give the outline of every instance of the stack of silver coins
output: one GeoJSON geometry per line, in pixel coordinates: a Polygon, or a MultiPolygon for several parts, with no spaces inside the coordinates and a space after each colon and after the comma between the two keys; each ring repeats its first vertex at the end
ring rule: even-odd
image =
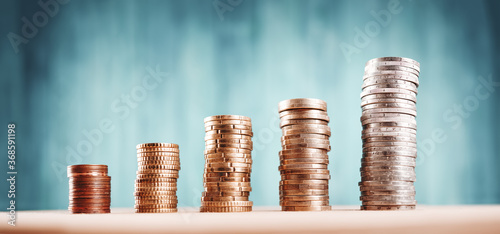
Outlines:
{"type": "Polygon", "coordinates": [[[417,130],[416,115],[417,89],[419,85],[418,81],[420,69],[420,64],[416,61],[411,59],[398,57],[384,57],[370,60],[366,63],[361,96],[362,117],[361,115],[362,131],[363,153],[361,171],[361,180],[359,184],[361,192],[362,210],[402,210],[415,209],[416,205],[414,183],[416,179],[415,171],[417,152],[416,134],[417,130]]]}

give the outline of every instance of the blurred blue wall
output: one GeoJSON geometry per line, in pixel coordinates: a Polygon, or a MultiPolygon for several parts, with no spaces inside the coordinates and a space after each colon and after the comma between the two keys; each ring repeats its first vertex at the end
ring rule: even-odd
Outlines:
{"type": "MultiPolygon", "coordinates": [[[[278,126],[277,103],[285,98],[314,97],[327,101],[333,132],[330,170],[332,174],[330,194],[332,204],[359,204],[358,180],[361,154],[360,91],[365,62],[373,57],[400,56],[414,58],[422,64],[418,100],[419,155],[417,197],[420,204],[500,203],[500,127],[498,123],[500,111],[500,47],[499,1],[416,1],[402,0],[398,2],[367,0],[323,1],[245,1],[233,7],[224,0],[217,10],[211,0],[193,1],[130,1],[74,0],[49,9],[53,16],[43,17],[43,8],[35,1],[2,0],[0,10],[1,129],[0,144],[3,150],[0,171],[6,177],[6,126],[10,121],[17,124],[18,209],[67,209],[68,185],[64,167],[74,163],[99,163],[109,165],[112,178],[112,207],[132,207],[135,173],[137,168],[135,145],[146,142],[172,142],[181,145],[181,168],[178,190],[180,206],[199,206],[204,162],[204,117],[219,114],[239,114],[252,117],[255,143],[251,199],[258,205],[278,205],[280,130],[278,126]],[[85,132],[95,133],[103,121],[112,121],[113,129],[90,145],[85,132]],[[36,16],[36,33],[26,28],[29,38],[13,40],[13,34],[23,36],[24,16],[31,24],[36,16]],[[485,88],[490,78],[497,83],[485,88]]],[[[0,205],[7,207],[7,183],[0,180],[0,205]]]]}

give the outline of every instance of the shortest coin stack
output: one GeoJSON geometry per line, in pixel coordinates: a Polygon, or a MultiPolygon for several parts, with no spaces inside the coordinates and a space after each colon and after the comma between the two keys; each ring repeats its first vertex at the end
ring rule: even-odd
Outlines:
{"type": "Polygon", "coordinates": [[[110,213],[110,186],[111,177],[107,175],[108,171],[108,167],[105,165],[96,165],[85,164],[81,165],[74,165],[68,166],[67,171],[69,179],[69,205],[68,210],[72,213],[110,213]]]}
{"type": "Polygon", "coordinates": [[[135,186],[135,209],[136,213],[162,213],[177,212],[177,204],[178,202],[176,194],[177,188],[177,179],[179,176],[180,165],[179,152],[179,148],[177,144],[167,143],[147,143],[137,145],[138,171],[135,186]]]}
{"type": "Polygon", "coordinates": [[[252,210],[253,201],[249,201],[248,197],[251,190],[250,177],[252,162],[251,153],[253,145],[251,138],[253,134],[252,129],[251,118],[237,115],[219,115],[204,118],[206,135],[205,140],[205,161],[204,186],[205,190],[202,195],[200,212],[247,212],[252,210]]]}
{"type": "Polygon", "coordinates": [[[328,187],[330,176],[328,168],[329,159],[327,153],[331,150],[329,138],[331,134],[331,130],[328,126],[329,120],[327,113],[327,102],[318,99],[304,98],[285,100],[279,103],[279,115],[281,119],[280,124],[283,134],[281,139],[282,151],[280,151],[280,163],[279,170],[281,175],[281,179],[279,187],[280,195],[280,204],[283,211],[323,211],[330,210],[329,201],[329,192],[328,187]]]}

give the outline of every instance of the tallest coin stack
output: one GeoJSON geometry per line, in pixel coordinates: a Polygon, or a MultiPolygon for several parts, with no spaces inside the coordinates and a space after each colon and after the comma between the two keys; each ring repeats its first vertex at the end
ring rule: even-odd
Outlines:
{"type": "Polygon", "coordinates": [[[362,115],[361,120],[363,128],[362,132],[363,152],[360,187],[362,204],[361,209],[366,210],[392,210],[415,209],[416,204],[414,183],[416,179],[415,169],[417,153],[416,136],[417,127],[416,122],[416,102],[420,64],[416,61],[411,59],[398,57],[384,57],[370,60],[366,63],[361,96],[362,115]]]}

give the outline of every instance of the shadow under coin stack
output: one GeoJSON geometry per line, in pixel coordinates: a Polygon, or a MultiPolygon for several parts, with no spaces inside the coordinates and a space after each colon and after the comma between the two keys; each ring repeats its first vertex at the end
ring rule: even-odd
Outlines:
{"type": "Polygon", "coordinates": [[[252,164],[251,153],[253,148],[253,144],[251,139],[253,135],[252,129],[251,118],[237,115],[219,115],[204,118],[206,135],[205,138],[205,153],[204,190],[201,200],[200,212],[245,212],[252,211],[253,202],[248,200],[251,189],[250,178],[252,164]]]}
{"type": "Polygon", "coordinates": [[[83,165],[72,165],[67,167],[67,171],[69,179],[69,205],[68,210],[72,213],[110,213],[110,204],[111,200],[110,196],[111,184],[110,185],[111,177],[107,175],[108,171],[108,167],[104,165],[81,164],[83,165]]]}
{"type": "Polygon", "coordinates": [[[415,209],[416,205],[414,183],[416,179],[415,171],[417,152],[416,134],[417,130],[416,117],[416,108],[418,81],[420,66],[418,62],[412,59],[397,57],[384,57],[370,60],[366,64],[361,96],[362,115],[361,120],[363,128],[362,132],[363,152],[360,187],[362,204],[361,209],[366,210],[402,210],[415,209]]]}
{"type": "Polygon", "coordinates": [[[177,212],[177,204],[178,202],[176,194],[177,188],[177,179],[179,176],[180,165],[179,152],[179,148],[177,144],[167,143],[147,143],[137,145],[138,171],[135,186],[135,209],[136,213],[164,213],[177,212]]]}
{"type": "Polygon", "coordinates": [[[283,211],[321,211],[330,210],[329,201],[329,193],[328,186],[330,175],[328,168],[329,159],[327,153],[331,150],[329,138],[332,132],[328,126],[329,121],[326,102],[318,99],[301,98],[281,101],[279,105],[280,124],[283,134],[281,139],[282,149],[279,154],[280,156],[280,164],[279,168],[281,176],[279,188],[280,194],[280,205],[283,211]]]}

